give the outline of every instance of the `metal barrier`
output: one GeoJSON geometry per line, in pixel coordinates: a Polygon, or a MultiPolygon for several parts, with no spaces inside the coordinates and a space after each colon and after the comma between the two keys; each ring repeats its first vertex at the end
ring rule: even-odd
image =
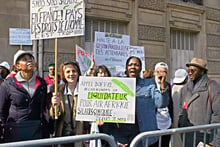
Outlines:
{"type": "Polygon", "coordinates": [[[93,134],[79,135],[75,136],[61,137],[52,138],[44,139],[33,140],[25,141],[16,142],[0,144],[0,147],[20,147],[18,146],[27,147],[35,147],[51,145],[63,144],[76,142],[80,142],[90,140],[96,140],[96,143],[98,139],[101,139],[107,141],[111,147],[115,147],[118,145],[116,145],[114,140],[112,136],[107,135],[107,134],[100,133],[98,134],[93,134]]]}
{"type": "MultiPolygon", "coordinates": [[[[173,137],[175,134],[179,134],[182,133],[183,135],[183,142],[182,146],[184,147],[185,145],[185,133],[193,132],[195,133],[196,131],[209,130],[211,129],[216,130],[213,132],[216,132],[217,128],[219,129],[220,127],[220,123],[215,123],[217,124],[212,124],[196,126],[180,128],[177,128],[165,130],[161,130],[146,132],[141,133],[136,136],[132,141],[130,145],[130,147],[136,147],[140,141],[144,138],[146,138],[146,145],[144,146],[148,147],[148,138],[154,136],[159,136],[159,147],[161,147],[161,136],[166,135],[171,135],[171,147],[173,147],[173,137]]],[[[206,138],[206,133],[204,133],[204,141],[206,138]]],[[[195,140],[193,146],[195,147],[195,140]]],[[[214,133],[214,137],[216,134],[216,133],[214,133]]],[[[195,138],[195,134],[194,135],[194,140],[195,138]]],[[[214,143],[215,145],[215,142],[214,143]]]]}

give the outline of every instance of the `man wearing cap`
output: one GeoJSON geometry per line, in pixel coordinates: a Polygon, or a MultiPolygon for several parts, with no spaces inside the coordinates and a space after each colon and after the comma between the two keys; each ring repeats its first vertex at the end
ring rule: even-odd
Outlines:
{"type": "MultiPolygon", "coordinates": [[[[168,89],[167,90],[169,94],[170,100],[169,98],[169,103],[166,107],[162,108],[157,108],[156,114],[157,124],[158,129],[162,130],[169,129],[171,127],[173,116],[173,103],[171,97],[171,87],[169,83],[167,81],[166,84],[168,89]]],[[[167,76],[168,66],[165,62],[160,62],[155,65],[154,76],[155,76],[152,80],[153,82],[156,86],[159,91],[160,89],[160,87],[162,78],[161,74],[162,75],[164,72],[167,76]]],[[[164,147],[169,147],[170,135],[163,135],[161,145],[164,147]]]]}
{"type": "Polygon", "coordinates": [[[9,142],[30,140],[42,138],[45,133],[43,129],[45,122],[44,115],[43,115],[46,109],[47,97],[47,86],[43,78],[37,75],[34,71],[34,58],[31,52],[22,50],[18,50],[14,56],[14,64],[18,70],[18,72],[10,76],[0,87],[0,118],[5,125],[4,138],[4,142],[9,142]]]}
{"type": "Polygon", "coordinates": [[[0,84],[1,86],[1,82],[5,81],[3,80],[6,79],[7,76],[10,72],[10,64],[9,66],[8,62],[4,61],[1,63],[0,64],[0,82],[1,80],[0,84]]]}
{"type": "MultiPolygon", "coordinates": [[[[180,93],[181,90],[187,82],[188,80],[188,74],[186,70],[184,69],[177,69],[175,72],[173,81],[172,90],[173,109],[173,115],[174,113],[173,122],[173,128],[178,128],[178,120],[180,109],[179,110],[180,93]]],[[[180,134],[175,134],[174,137],[173,146],[176,147],[180,147],[182,146],[182,142],[181,139],[180,134]]]]}
{"type": "Polygon", "coordinates": [[[50,85],[54,84],[55,68],[55,64],[54,63],[50,63],[48,66],[49,73],[48,76],[44,77],[45,82],[46,80],[47,85],[50,85]]]}
{"type": "MultiPolygon", "coordinates": [[[[193,58],[190,63],[187,63],[188,70],[189,82],[182,88],[180,98],[180,106],[181,112],[179,118],[179,127],[185,127],[190,126],[203,125],[213,123],[220,123],[220,85],[215,81],[209,79],[207,74],[208,70],[207,66],[206,61],[200,58],[193,58]]],[[[213,143],[213,134],[209,131],[206,132],[206,140],[204,141],[204,133],[200,132],[196,133],[196,147],[199,142],[207,142],[205,143],[213,145],[216,147],[220,146],[220,131],[219,129],[213,143]]],[[[185,146],[188,147],[193,146],[193,133],[187,133],[185,140],[185,146]]]]}

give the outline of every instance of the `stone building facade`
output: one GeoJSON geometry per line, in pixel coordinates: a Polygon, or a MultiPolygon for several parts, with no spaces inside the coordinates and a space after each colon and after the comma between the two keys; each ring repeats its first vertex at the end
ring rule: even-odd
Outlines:
{"type": "MultiPolygon", "coordinates": [[[[59,54],[58,59],[60,63],[66,60],[75,60],[75,46],[76,44],[84,48],[90,53],[93,51],[94,31],[102,31],[130,35],[130,44],[136,46],[144,46],[145,50],[145,67],[153,69],[155,64],[160,61],[164,61],[167,62],[170,68],[169,78],[172,78],[174,71],[178,68],[185,68],[185,63],[190,61],[192,57],[200,57],[208,60],[209,76],[214,79],[220,81],[220,1],[218,0],[156,0],[85,0],[86,25],[85,36],[58,39],[58,48],[59,54]]],[[[0,6],[0,41],[1,47],[0,62],[5,60],[12,64],[13,58],[13,54],[21,47],[9,45],[9,28],[30,28],[29,18],[30,8],[30,0],[3,0],[0,6]]],[[[47,66],[50,62],[54,62],[54,39],[48,39],[44,40],[33,41],[33,46],[22,46],[22,49],[28,50],[34,47],[38,49],[33,51],[35,51],[35,55],[39,63],[39,70],[43,77],[47,72],[47,66]]]]}

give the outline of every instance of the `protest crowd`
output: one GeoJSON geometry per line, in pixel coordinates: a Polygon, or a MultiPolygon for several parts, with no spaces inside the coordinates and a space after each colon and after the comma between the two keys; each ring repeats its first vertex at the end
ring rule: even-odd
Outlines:
{"type": "MultiPolygon", "coordinates": [[[[56,60],[47,64],[48,75],[40,76],[38,70],[38,62],[32,51],[19,49],[13,56],[13,61],[0,61],[0,143],[8,143],[48,138],[52,138],[85,134],[103,133],[113,137],[116,145],[120,147],[129,147],[133,139],[142,132],[159,131],[175,128],[179,128],[209,124],[220,123],[220,84],[208,77],[208,70],[207,61],[200,57],[194,57],[175,71],[175,76],[169,80],[168,75],[172,72],[165,61],[161,61],[154,64],[154,68],[150,69],[145,64],[145,58],[144,47],[130,46],[130,36],[104,32],[95,32],[94,37],[94,48],[91,55],[76,45],[76,57],[71,58],[76,60],[59,61],[60,65],[56,60]],[[80,55],[87,56],[83,60],[80,55]],[[115,66],[120,62],[121,66],[115,66]]],[[[36,40],[41,39],[56,38],[55,43],[58,37],[67,37],[84,35],[84,15],[82,1],[73,6],[74,1],[59,1],[70,5],[62,5],[61,11],[57,6],[56,1],[48,1],[40,3],[32,3],[31,27],[32,27],[31,38],[36,40]],[[49,10],[55,11],[48,13],[41,10],[48,5],[51,5],[49,10]],[[55,21],[45,23],[45,19],[55,21]],[[39,8],[39,4],[43,5],[39,8]]],[[[154,136],[141,140],[136,147],[145,147],[147,142],[148,147],[170,147],[172,140],[174,147],[196,147],[201,143],[209,147],[220,147],[220,128],[215,132],[211,130],[204,132],[198,130],[195,134],[191,132],[187,132],[184,137],[180,134],[175,134],[173,140],[171,135],[163,135],[162,137],[154,136]]],[[[60,145],[63,147],[95,147],[97,144],[92,141],[83,141],[79,143],[69,143],[60,145]]],[[[98,140],[98,147],[109,147],[110,145],[105,140],[98,140]]]]}
{"type": "MultiPolygon", "coordinates": [[[[60,65],[58,83],[58,90],[54,93],[54,63],[50,63],[48,67],[49,71],[49,75],[43,78],[38,75],[35,69],[35,60],[31,51],[18,50],[15,54],[13,64],[16,68],[15,72],[11,72],[9,64],[5,61],[0,64],[0,74],[2,81],[0,88],[0,116],[3,126],[1,129],[2,143],[5,143],[53,137],[58,137],[85,134],[90,134],[91,125],[97,125],[100,132],[113,136],[118,146],[129,146],[133,138],[142,132],[168,129],[178,127],[182,127],[193,126],[212,123],[219,123],[220,117],[219,103],[220,93],[219,85],[216,81],[209,79],[207,75],[208,69],[206,65],[206,61],[200,58],[193,58],[186,66],[189,70],[181,69],[176,70],[172,85],[167,82],[168,65],[164,62],[158,62],[155,66],[152,76],[146,76],[146,71],[143,77],[139,76],[142,71],[142,62],[140,58],[135,56],[131,56],[127,59],[124,70],[126,74],[122,78],[134,78],[136,82],[135,89],[136,104],[135,105],[135,119],[133,124],[106,122],[104,120],[88,121],[80,121],[76,119],[77,111],[77,104],[79,93],[79,78],[88,77],[110,78],[112,75],[107,66],[95,63],[94,55],[92,55],[91,63],[86,72],[82,75],[78,61],[65,61],[60,65]],[[211,101],[209,95],[212,94],[211,101]]],[[[150,137],[148,143],[149,147],[159,147],[158,137],[150,137]]],[[[162,147],[169,147],[170,139],[170,135],[164,135],[162,138],[162,147]]],[[[185,147],[192,146],[192,133],[186,133],[185,147]]],[[[174,146],[182,146],[182,141],[181,136],[176,135],[174,141],[174,146]]],[[[206,140],[211,146],[213,139],[212,132],[209,132],[206,140]]],[[[202,133],[197,133],[196,145],[203,139],[202,133]]],[[[88,146],[89,142],[82,142],[79,146],[88,146]]],[[[144,146],[146,140],[142,140],[138,147],[144,146]]],[[[216,136],[217,147],[219,144],[219,133],[216,136]]],[[[107,142],[101,141],[102,146],[108,146],[107,142]]],[[[76,146],[76,144],[66,144],[63,146],[76,146]]],[[[147,68],[147,72],[152,71],[147,68]]],[[[105,114],[100,112],[99,114],[105,114]]]]}

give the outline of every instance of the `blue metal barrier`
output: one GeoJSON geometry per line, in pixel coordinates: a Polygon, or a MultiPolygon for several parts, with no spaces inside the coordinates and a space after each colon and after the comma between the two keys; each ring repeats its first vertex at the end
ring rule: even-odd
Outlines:
{"type": "Polygon", "coordinates": [[[112,147],[117,147],[114,140],[112,136],[107,135],[107,134],[100,133],[98,134],[92,134],[80,135],[74,136],[60,137],[44,139],[33,140],[25,141],[16,142],[0,144],[0,147],[33,147],[46,146],[51,145],[64,144],[68,143],[79,142],[91,140],[96,140],[101,139],[107,141],[110,145],[112,147]]]}

